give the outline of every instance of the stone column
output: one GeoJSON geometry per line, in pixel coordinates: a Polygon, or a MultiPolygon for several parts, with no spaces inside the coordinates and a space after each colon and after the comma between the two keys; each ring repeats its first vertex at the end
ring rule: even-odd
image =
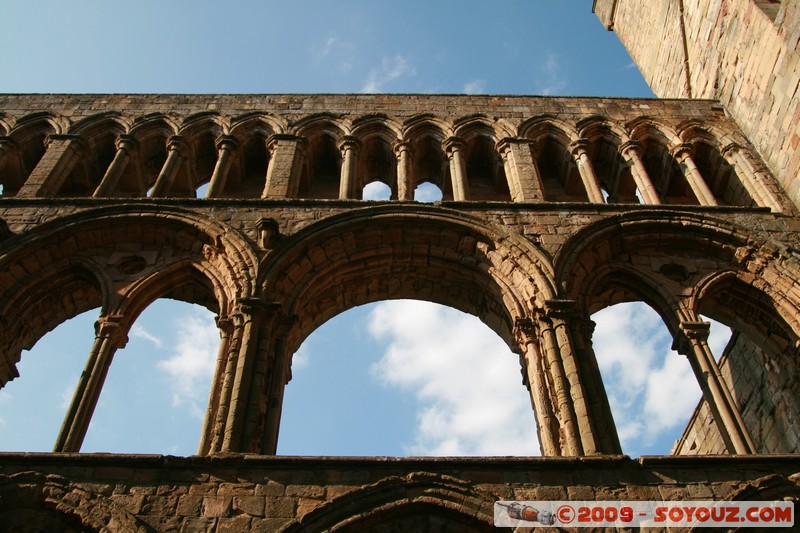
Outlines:
{"type": "Polygon", "coordinates": [[[657,205],[661,203],[659,196],[641,160],[639,153],[639,144],[635,141],[627,141],[620,146],[620,152],[626,160],[631,163],[632,176],[646,204],[657,205]]]}
{"type": "Polygon", "coordinates": [[[185,158],[189,147],[184,138],[179,136],[171,136],[167,143],[168,153],[167,158],[155,183],[150,195],[152,197],[163,197],[167,196],[185,158]]]}
{"type": "Polygon", "coordinates": [[[589,142],[585,139],[580,139],[570,144],[570,150],[573,156],[577,166],[588,197],[589,201],[593,203],[606,203],[597,178],[595,174],[589,158],[587,149],[589,142]]]}
{"type": "Polygon", "coordinates": [[[393,145],[397,160],[397,181],[398,199],[402,201],[413,201],[414,197],[414,183],[412,179],[410,166],[411,162],[410,153],[411,149],[409,143],[404,141],[396,141],[393,145]]]}
{"type": "Polygon", "coordinates": [[[343,160],[341,170],[339,199],[347,199],[354,198],[354,189],[356,177],[356,166],[357,150],[360,144],[357,138],[350,136],[345,136],[340,141],[338,147],[342,154],[343,160]]]}
{"type": "Polygon", "coordinates": [[[529,391],[533,408],[536,416],[537,430],[542,456],[561,456],[561,449],[559,441],[559,426],[558,421],[554,415],[550,389],[539,344],[537,328],[534,322],[529,318],[517,318],[515,322],[514,333],[517,344],[521,348],[520,359],[523,375],[523,381],[529,391]]]}
{"type": "Polygon", "coordinates": [[[303,157],[306,141],[300,137],[284,134],[274,134],[268,138],[267,145],[270,156],[270,160],[267,173],[265,188],[262,194],[262,198],[293,198],[297,196],[302,168],[303,157]]]}
{"type": "Polygon", "coordinates": [[[735,170],[742,182],[742,184],[751,196],[758,206],[767,207],[776,212],[783,212],[783,207],[779,200],[767,183],[771,178],[755,170],[748,159],[745,155],[741,146],[732,142],[721,149],[721,154],[735,170]]]}
{"type": "Polygon", "coordinates": [[[587,395],[587,402],[594,433],[597,438],[599,453],[621,454],[622,451],[615,423],[592,344],[592,338],[596,324],[592,320],[575,315],[569,323],[575,350],[576,360],[579,364],[581,380],[587,395]]]}
{"type": "Polygon", "coordinates": [[[512,138],[503,138],[497,144],[496,148],[503,161],[505,173],[509,182],[509,188],[514,202],[539,202],[544,200],[543,186],[540,173],[536,161],[536,146],[534,142],[528,139],[512,138]]]}
{"type": "Polygon", "coordinates": [[[67,412],[54,447],[54,452],[78,452],[85,437],[105,379],[114,354],[116,350],[124,347],[128,339],[121,326],[121,317],[117,316],[99,317],[95,325],[96,336],[84,370],[80,377],[70,405],[67,412]]]}
{"type": "Polygon", "coordinates": [[[93,193],[93,197],[108,197],[113,196],[116,190],[120,179],[128,165],[131,158],[138,150],[139,143],[135,138],[129,135],[121,135],[116,142],[117,151],[113,160],[106,171],[100,183],[93,193]]]}
{"type": "Polygon", "coordinates": [[[679,164],[684,173],[686,179],[700,204],[706,206],[717,206],[718,203],[713,193],[694,162],[692,156],[693,151],[691,145],[685,143],[674,147],[671,152],[673,156],[679,164]]]}
{"type": "Polygon", "coordinates": [[[734,400],[721,374],[715,359],[708,346],[707,341],[710,330],[710,322],[687,322],[680,323],[681,333],[681,338],[676,340],[676,346],[679,352],[688,358],[702,390],[706,401],[711,411],[719,431],[730,453],[745,454],[755,453],[756,449],[734,400]]]}
{"type": "Polygon", "coordinates": [[[237,312],[233,315],[235,332],[239,341],[236,346],[238,353],[234,354],[232,349],[226,367],[226,377],[223,387],[223,398],[226,402],[227,407],[224,414],[225,420],[224,433],[221,448],[222,452],[242,452],[246,415],[253,377],[253,368],[258,355],[259,333],[263,304],[260,300],[252,298],[240,298],[237,307],[237,312]]]}
{"type": "Polygon", "coordinates": [[[72,135],[59,135],[53,134],[48,137],[47,144],[47,150],[20,190],[18,197],[51,197],[57,195],[69,175],[79,160],[84,144],[79,137],[72,135]]]}
{"type": "Polygon", "coordinates": [[[451,178],[454,201],[467,201],[469,198],[469,190],[467,180],[465,163],[462,153],[465,147],[464,143],[460,138],[454,137],[450,137],[445,142],[443,146],[449,160],[451,178]]]}
{"type": "Polygon", "coordinates": [[[220,135],[215,142],[218,154],[217,160],[209,182],[209,186],[206,193],[206,198],[217,198],[221,197],[227,181],[227,177],[232,164],[232,157],[235,151],[238,146],[238,142],[235,137],[228,135],[220,135]]]}
{"type": "Polygon", "coordinates": [[[291,354],[286,354],[285,340],[279,338],[274,342],[269,358],[269,364],[265,374],[266,381],[265,386],[266,414],[261,442],[262,446],[261,453],[270,454],[275,454],[277,450],[280,424],[285,387],[291,379],[291,354]]]}
{"type": "Polygon", "coordinates": [[[220,340],[210,394],[198,448],[198,455],[205,455],[210,454],[214,440],[214,427],[218,412],[221,406],[222,391],[226,374],[227,364],[233,330],[233,320],[227,317],[217,317],[216,322],[220,335],[220,340]]]}
{"type": "Polygon", "coordinates": [[[553,390],[551,394],[556,403],[554,410],[559,422],[559,426],[561,455],[567,455],[571,456],[584,455],[572,394],[562,358],[562,353],[558,331],[560,327],[560,320],[554,317],[552,313],[546,308],[538,313],[537,321],[540,335],[540,346],[544,356],[547,372],[550,378],[553,390]]]}

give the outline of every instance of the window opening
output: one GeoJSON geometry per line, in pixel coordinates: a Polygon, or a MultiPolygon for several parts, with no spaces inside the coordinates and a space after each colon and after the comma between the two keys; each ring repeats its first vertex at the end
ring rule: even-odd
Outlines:
{"type": "Polygon", "coordinates": [[[596,323],[593,338],[593,345],[619,436],[623,452],[631,456],[668,454],[681,434],[701,396],[701,391],[687,358],[670,349],[673,339],[659,315],[649,306],[641,302],[628,302],[610,306],[594,314],[591,319],[596,323]]]}
{"type": "Polygon", "coordinates": [[[414,200],[419,202],[430,203],[442,201],[443,197],[442,189],[430,182],[423,182],[414,189],[414,200]]]}
{"type": "Polygon", "coordinates": [[[150,305],[138,318],[128,334],[129,341],[125,348],[116,351],[81,451],[83,452],[156,453],[188,456],[196,455],[219,343],[219,334],[211,312],[197,305],[162,298],[150,305]]]}
{"type": "Polygon", "coordinates": [[[94,340],[94,323],[99,315],[99,308],[82,313],[63,323],[42,337],[30,351],[23,352],[18,367],[20,376],[4,385],[0,390],[0,450],[23,452],[51,452],[77,383],[94,340]]]}
{"type": "Polygon", "coordinates": [[[392,191],[388,185],[378,180],[371,182],[364,186],[362,193],[362,199],[364,200],[381,201],[390,200],[392,191]]]}
{"type": "Polygon", "coordinates": [[[291,381],[285,390],[278,453],[292,455],[383,455],[406,456],[493,455],[539,455],[535,420],[528,391],[520,382],[519,359],[497,335],[475,317],[444,306],[415,300],[392,300],[356,307],[329,320],[310,335],[294,356],[291,381]]]}

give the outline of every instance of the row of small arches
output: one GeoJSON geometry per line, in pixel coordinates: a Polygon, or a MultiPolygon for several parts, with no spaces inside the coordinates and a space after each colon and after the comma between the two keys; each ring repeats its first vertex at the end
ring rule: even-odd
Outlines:
{"type": "Polygon", "coordinates": [[[70,125],[65,119],[47,114],[30,115],[15,122],[0,117],[0,182],[3,196],[120,197],[166,196],[182,198],[204,196],[227,198],[363,198],[366,185],[382,182],[386,188],[380,199],[412,200],[415,188],[428,183],[445,200],[591,202],[598,203],[661,203],[697,205],[777,206],[772,184],[759,177],[765,175],[742,139],[701,121],[687,120],[674,127],[644,116],[621,124],[602,117],[587,117],[573,124],[553,116],[535,117],[515,127],[506,120],[474,115],[451,122],[429,115],[416,116],[403,122],[383,115],[371,115],[352,120],[327,114],[310,116],[291,124],[282,117],[260,113],[232,119],[215,114],[192,115],[183,120],[169,115],[151,115],[136,120],[114,113],[103,113],[70,125]],[[43,156],[55,143],[75,159],[56,185],[45,190],[25,186],[38,167],[45,174],[54,170],[42,167],[43,156]],[[174,150],[179,161],[166,187],[156,187],[174,150]],[[223,151],[229,152],[224,184],[214,188],[213,178],[219,171],[223,151]],[[116,174],[113,187],[101,186],[113,168],[116,174]],[[277,167],[275,183],[269,183],[270,165],[277,167]],[[513,155],[512,145],[521,146],[521,155],[513,155]],[[128,161],[115,167],[122,154],[128,161]]]}

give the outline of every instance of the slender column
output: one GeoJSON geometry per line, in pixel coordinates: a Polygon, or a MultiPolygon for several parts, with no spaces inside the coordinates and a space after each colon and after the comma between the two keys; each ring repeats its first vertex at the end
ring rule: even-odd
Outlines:
{"type": "Polygon", "coordinates": [[[514,202],[538,202],[544,200],[543,187],[541,177],[536,160],[536,144],[529,139],[513,138],[502,138],[495,147],[503,160],[506,176],[509,181],[509,188],[514,202]]]}
{"type": "Polygon", "coordinates": [[[270,157],[265,186],[262,196],[264,198],[292,198],[297,196],[302,168],[302,163],[306,141],[300,137],[284,134],[274,134],[268,138],[267,145],[270,157]]]}
{"type": "Polygon", "coordinates": [[[207,408],[202,429],[200,442],[198,448],[198,455],[206,455],[211,451],[212,443],[214,439],[214,427],[217,413],[221,406],[220,400],[221,400],[231,339],[231,335],[233,331],[233,321],[229,318],[217,317],[216,322],[220,335],[220,342],[215,367],[215,373],[213,379],[207,408]]]}
{"type": "Polygon", "coordinates": [[[632,164],[632,176],[646,204],[657,205],[661,203],[659,196],[641,160],[639,153],[639,144],[635,141],[627,141],[620,146],[620,151],[624,158],[632,164]]]}
{"type": "Polygon", "coordinates": [[[114,354],[116,350],[124,347],[127,342],[127,337],[123,332],[120,322],[122,317],[114,316],[100,318],[95,324],[96,337],[85,368],[79,379],[78,383],[54,447],[54,452],[78,452],[85,437],[105,379],[114,354]]]}
{"type": "Polygon", "coordinates": [[[592,344],[592,338],[596,323],[589,319],[575,316],[570,323],[575,350],[576,358],[581,369],[581,380],[587,392],[587,402],[591,415],[590,420],[599,445],[598,451],[602,453],[621,454],[622,451],[615,424],[592,344]]]}
{"type": "Polygon", "coordinates": [[[224,189],[232,161],[231,157],[239,144],[235,137],[228,135],[221,135],[215,140],[215,145],[218,151],[218,157],[210,180],[208,189],[206,194],[206,198],[220,198],[224,189]]]}
{"type": "Polygon", "coordinates": [[[46,152],[21,188],[18,197],[51,197],[57,195],[63,184],[78,162],[84,145],[82,140],[78,137],[73,135],[52,135],[48,136],[46,152]]]}
{"type": "MultiPolygon", "coordinates": [[[[226,425],[233,391],[233,386],[236,376],[236,371],[242,340],[244,321],[243,316],[237,312],[228,316],[230,332],[228,336],[224,358],[219,368],[222,374],[219,379],[219,398],[215,410],[209,437],[208,453],[217,453],[222,451],[224,442],[226,425]]],[[[222,342],[219,348],[222,349],[222,342]]]]}
{"type": "Polygon", "coordinates": [[[414,198],[414,185],[411,178],[410,161],[410,144],[404,141],[395,141],[393,146],[397,159],[397,177],[398,199],[402,201],[412,201],[414,198]]]}
{"type": "Polygon", "coordinates": [[[578,456],[584,455],[569,384],[563,363],[557,330],[559,326],[558,322],[547,310],[539,313],[538,319],[541,341],[541,348],[544,353],[548,368],[548,373],[552,381],[561,434],[561,444],[562,455],[578,456]]]}
{"type": "Polygon", "coordinates": [[[588,144],[588,139],[579,139],[570,145],[571,152],[574,158],[587,194],[589,201],[593,203],[605,203],[602,192],[590,161],[587,150],[588,144]]]}
{"type": "Polygon", "coordinates": [[[758,206],[769,207],[772,211],[779,212],[783,212],[783,206],[773,191],[766,183],[771,178],[765,177],[763,173],[756,172],[743,152],[743,148],[739,144],[731,143],[722,148],[721,153],[726,160],[733,166],[741,180],[744,187],[752,197],[758,206]]]}
{"type": "Polygon", "coordinates": [[[343,156],[343,161],[341,169],[340,186],[339,199],[346,199],[354,197],[354,188],[356,176],[356,164],[357,150],[360,144],[357,138],[350,136],[346,136],[341,139],[338,146],[343,156]]]}
{"type": "Polygon", "coordinates": [[[285,341],[277,338],[270,357],[271,367],[269,373],[268,386],[265,392],[267,404],[265,425],[262,440],[262,453],[269,454],[276,454],[280,424],[285,387],[291,379],[291,363],[290,354],[286,354],[285,341]]]}
{"type": "Polygon", "coordinates": [[[222,448],[223,452],[237,452],[242,451],[245,421],[247,416],[247,408],[252,381],[252,372],[258,352],[259,336],[259,329],[258,325],[263,305],[260,300],[249,298],[241,298],[238,302],[238,308],[237,317],[240,322],[241,340],[236,360],[232,383],[229,383],[229,399],[222,448]]]}
{"type": "Polygon", "coordinates": [[[523,374],[523,381],[528,389],[536,416],[537,430],[542,456],[557,456],[561,455],[559,440],[558,422],[555,417],[551,400],[551,392],[543,365],[542,353],[539,348],[538,335],[536,326],[530,318],[517,318],[515,322],[514,334],[517,343],[522,350],[520,357],[523,374]]]}
{"type": "Polygon", "coordinates": [[[693,152],[691,145],[685,143],[677,146],[672,149],[672,153],[684,172],[685,177],[700,204],[706,206],[714,206],[718,205],[716,198],[691,157],[693,152]]]}
{"type": "Polygon", "coordinates": [[[449,161],[454,201],[467,201],[469,197],[465,163],[462,154],[465,145],[461,139],[454,137],[449,137],[443,145],[449,161]]]}
{"type": "Polygon", "coordinates": [[[713,357],[707,343],[710,327],[709,322],[684,322],[680,324],[682,337],[676,344],[679,352],[688,357],[716,423],[720,433],[729,451],[736,454],[744,454],[755,453],[755,447],[738,409],[713,357]]]}
{"type": "Polygon", "coordinates": [[[182,136],[172,136],[167,143],[168,153],[167,158],[155,183],[150,195],[152,197],[163,197],[167,196],[184,160],[188,145],[182,136]]]}
{"type": "Polygon", "coordinates": [[[129,135],[121,135],[116,142],[117,151],[113,160],[106,171],[100,183],[94,192],[92,197],[109,197],[113,195],[124,172],[132,156],[138,148],[139,144],[135,138],[129,135]]]}

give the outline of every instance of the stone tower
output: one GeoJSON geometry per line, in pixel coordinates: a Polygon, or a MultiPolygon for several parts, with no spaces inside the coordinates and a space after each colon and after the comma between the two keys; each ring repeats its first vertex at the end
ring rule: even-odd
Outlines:
{"type": "MultiPolygon", "coordinates": [[[[799,411],[796,373],[800,334],[800,261],[795,183],[751,135],[725,101],[411,95],[0,95],[0,384],[17,378],[16,362],[47,331],[82,311],[100,307],[95,340],[52,454],[0,453],[0,531],[335,531],[376,530],[491,531],[494,500],[662,500],[767,500],[797,497],[799,411]],[[291,355],[314,329],[343,310],[372,301],[407,297],[442,303],[477,315],[518,354],[544,457],[532,458],[356,458],[275,456],[283,394],[291,373],[291,355]],[[201,304],[217,315],[219,354],[197,457],[78,454],[110,364],[142,310],[160,297],[201,304]],[[592,312],[623,301],[645,301],[658,311],[694,371],[705,397],[674,455],[628,459],[622,452],[592,347],[592,312]],[[735,340],[719,362],[709,350],[703,313],[736,329],[735,340]],[[427,181],[442,190],[443,201],[431,205],[413,201],[414,188],[427,181]],[[390,201],[361,201],[363,188],[376,180],[392,189],[390,201]]],[[[620,33],[626,2],[595,3],[602,20],[620,33]]],[[[781,5],[776,20],[786,20],[788,7],[781,5]]]]}

